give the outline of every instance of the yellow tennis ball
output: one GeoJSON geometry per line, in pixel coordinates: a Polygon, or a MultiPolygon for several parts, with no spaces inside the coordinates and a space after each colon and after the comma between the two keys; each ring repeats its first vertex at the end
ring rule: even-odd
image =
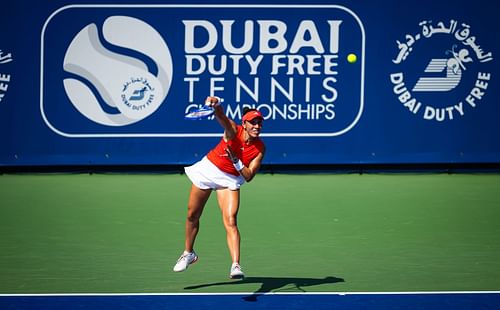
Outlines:
{"type": "Polygon", "coordinates": [[[355,63],[357,61],[357,57],[356,55],[351,53],[351,55],[350,53],[347,57],[347,61],[350,63],[355,63]]]}

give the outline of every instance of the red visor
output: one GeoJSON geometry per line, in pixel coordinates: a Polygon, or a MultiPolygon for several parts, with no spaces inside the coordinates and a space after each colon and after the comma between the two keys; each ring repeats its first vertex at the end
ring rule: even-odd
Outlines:
{"type": "Polygon", "coordinates": [[[250,121],[256,118],[260,118],[263,119],[263,118],[262,114],[258,111],[250,111],[243,116],[242,120],[243,122],[248,121],[250,121]]]}

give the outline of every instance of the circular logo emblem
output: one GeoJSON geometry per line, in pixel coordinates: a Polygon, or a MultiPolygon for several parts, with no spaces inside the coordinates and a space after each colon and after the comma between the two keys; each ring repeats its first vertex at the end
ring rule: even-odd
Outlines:
{"type": "Polygon", "coordinates": [[[102,43],[96,24],[90,24],[83,28],[74,38],[67,49],[64,60],[64,69],[70,76],[64,80],[64,88],[72,104],[77,110],[91,121],[108,126],[123,126],[135,123],[144,119],[156,111],[163,102],[168,93],[173,75],[171,54],[167,45],[159,33],[148,24],[136,18],[124,16],[113,16],[106,19],[102,27],[102,43]]]}
{"type": "Polygon", "coordinates": [[[402,105],[412,113],[426,120],[440,122],[453,120],[464,116],[468,110],[475,108],[480,104],[490,85],[491,74],[488,69],[488,63],[493,60],[493,55],[483,44],[473,31],[470,25],[453,20],[435,23],[425,20],[419,23],[420,32],[405,34],[405,40],[396,40],[399,51],[392,61],[397,67],[390,75],[390,80],[393,85],[393,91],[402,105]]]}

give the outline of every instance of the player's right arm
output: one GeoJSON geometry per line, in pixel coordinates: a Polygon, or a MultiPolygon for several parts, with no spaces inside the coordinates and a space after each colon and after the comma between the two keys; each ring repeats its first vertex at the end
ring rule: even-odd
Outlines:
{"type": "Polygon", "coordinates": [[[237,132],[237,128],[235,122],[231,120],[225,115],[224,110],[222,106],[219,101],[219,98],[217,97],[208,96],[206,99],[206,103],[214,108],[214,113],[215,117],[219,123],[224,129],[224,140],[227,141],[231,140],[235,137],[237,132]]]}
{"type": "Polygon", "coordinates": [[[262,150],[250,163],[247,167],[243,165],[241,161],[234,153],[229,145],[225,150],[232,162],[235,167],[235,169],[239,172],[241,176],[243,176],[246,182],[250,182],[254,177],[260,168],[261,167],[261,163],[264,157],[265,151],[265,146],[263,146],[262,150]]]}

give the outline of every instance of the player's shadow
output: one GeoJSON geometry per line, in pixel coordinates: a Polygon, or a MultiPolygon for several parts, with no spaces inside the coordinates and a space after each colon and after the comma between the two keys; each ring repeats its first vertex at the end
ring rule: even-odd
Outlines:
{"type": "Polygon", "coordinates": [[[302,287],[307,287],[324,284],[330,284],[342,282],[345,282],[344,279],[331,276],[323,278],[304,278],[282,277],[247,277],[241,280],[211,283],[190,286],[183,288],[186,290],[191,290],[214,286],[234,285],[243,284],[261,284],[260,288],[251,294],[253,295],[243,297],[244,300],[249,301],[257,301],[257,298],[262,295],[270,292],[274,292],[284,288],[289,285],[293,285],[295,289],[304,292],[306,291],[302,287]]]}

